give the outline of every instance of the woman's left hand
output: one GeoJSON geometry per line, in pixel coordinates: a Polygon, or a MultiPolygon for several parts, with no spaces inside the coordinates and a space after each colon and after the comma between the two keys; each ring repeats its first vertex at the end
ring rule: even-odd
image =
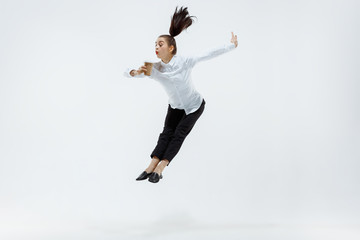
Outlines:
{"type": "Polygon", "coordinates": [[[238,45],[237,35],[233,35],[235,34],[232,32],[232,36],[231,43],[234,43],[236,48],[238,45]]]}

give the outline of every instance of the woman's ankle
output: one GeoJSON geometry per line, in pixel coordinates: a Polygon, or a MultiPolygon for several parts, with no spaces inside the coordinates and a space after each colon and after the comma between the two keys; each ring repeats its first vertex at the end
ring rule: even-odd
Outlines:
{"type": "Polygon", "coordinates": [[[170,163],[169,162],[168,160],[161,160],[157,166],[153,171],[159,174],[160,175],[161,175],[166,166],[170,163]]]}
{"type": "Polygon", "coordinates": [[[150,173],[154,171],[158,165],[160,161],[156,156],[154,156],[151,161],[151,162],[147,168],[144,170],[148,173],[150,173]]]}

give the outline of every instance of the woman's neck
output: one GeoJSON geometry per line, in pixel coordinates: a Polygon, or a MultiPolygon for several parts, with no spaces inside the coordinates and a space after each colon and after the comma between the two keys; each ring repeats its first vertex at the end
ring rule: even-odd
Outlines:
{"type": "Polygon", "coordinates": [[[168,64],[171,60],[173,56],[173,55],[170,54],[170,55],[166,57],[163,59],[161,60],[166,64],[168,64]]]}

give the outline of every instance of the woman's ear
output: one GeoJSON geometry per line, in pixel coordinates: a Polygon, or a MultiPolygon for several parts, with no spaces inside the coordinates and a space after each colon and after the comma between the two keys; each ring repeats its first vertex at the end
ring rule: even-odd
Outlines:
{"type": "Polygon", "coordinates": [[[174,46],[172,44],[169,48],[169,52],[172,53],[174,49],[174,46]]]}

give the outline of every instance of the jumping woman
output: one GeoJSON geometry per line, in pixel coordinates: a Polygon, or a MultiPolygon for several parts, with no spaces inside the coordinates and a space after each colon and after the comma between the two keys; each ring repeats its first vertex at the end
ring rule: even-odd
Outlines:
{"type": "MultiPolygon", "coordinates": [[[[156,80],[163,86],[169,97],[169,104],[162,133],[159,136],[157,144],[150,156],[151,161],[148,167],[139,176],[136,180],[143,180],[147,179],[153,183],[157,183],[162,177],[162,173],[165,167],[168,166],[180,149],[183,142],[192,129],[196,122],[203,113],[205,105],[205,101],[201,95],[196,91],[192,82],[191,73],[193,67],[200,61],[207,60],[236,48],[238,44],[237,36],[232,33],[232,37],[229,43],[208,52],[206,54],[194,57],[184,57],[176,55],[177,49],[175,37],[190,26],[193,22],[193,16],[189,16],[187,9],[182,7],[180,9],[176,8],[172,18],[169,31],[170,35],[162,35],[157,38],[155,47],[156,55],[161,61],[154,63],[149,77],[156,80]]],[[[145,65],[136,70],[132,69],[127,69],[125,73],[126,77],[144,77],[144,73],[149,73],[145,65]]]]}

